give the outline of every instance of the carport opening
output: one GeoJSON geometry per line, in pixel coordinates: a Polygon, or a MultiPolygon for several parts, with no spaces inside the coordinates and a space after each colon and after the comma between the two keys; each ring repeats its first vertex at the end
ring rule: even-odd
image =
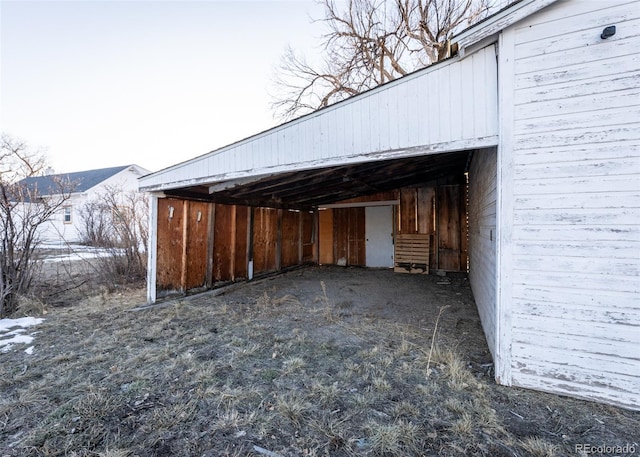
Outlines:
{"type": "Polygon", "coordinates": [[[285,270],[298,265],[311,264],[392,268],[399,272],[419,273],[440,272],[467,272],[469,267],[468,199],[470,186],[467,178],[474,156],[485,151],[459,151],[294,171],[170,190],[158,201],[156,290],[159,296],[166,292],[200,290],[285,270]]]}

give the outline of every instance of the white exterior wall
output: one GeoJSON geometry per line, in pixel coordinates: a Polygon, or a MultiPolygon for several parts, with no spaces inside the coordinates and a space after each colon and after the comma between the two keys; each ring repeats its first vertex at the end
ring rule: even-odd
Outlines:
{"type": "Polygon", "coordinates": [[[82,227],[81,212],[81,208],[87,203],[98,198],[108,188],[114,188],[121,189],[125,192],[133,192],[138,190],[138,178],[150,172],[149,171],[136,165],[132,165],[84,192],[72,194],[62,207],[54,214],[46,224],[43,224],[38,232],[41,241],[47,244],[58,244],[63,246],[67,243],[75,243],[81,241],[80,231],[82,227]],[[64,206],[70,206],[72,215],[70,223],[64,223],[64,206]]]}
{"type": "Polygon", "coordinates": [[[352,163],[493,146],[497,145],[497,65],[494,45],[463,60],[453,59],[423,70],[312,114],[205,155],[156,173],[139,181],[143,190],[159,190],[266,174],[352,163]]]}
{"type": "Polygon", "coordinates": [[[640,410],[640,82],[640,9],[636,1],[569,1],[560,1],[503,32],[500,43],[501,119],[500,171],[501,213],[500,257],[499,326],[500,365],[497,377],[504,383],[603,401],[640,410]],[[606,40],[599,38],[604,27],[616,24],[617,34],[606,40]]]}
{"type": "Polygon", "coordinates": [[[488,149],[474,152],[469,172],[468,217],[469,223],[468,231],[469,271],[469,279],[489,349],[495,358],[496,350],[497,315],[496,310],[496,198],[496,149],[488,149]]]}

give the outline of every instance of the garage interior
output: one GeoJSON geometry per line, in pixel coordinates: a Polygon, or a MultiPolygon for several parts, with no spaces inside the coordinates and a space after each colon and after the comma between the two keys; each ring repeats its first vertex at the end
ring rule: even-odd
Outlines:
{"type": "Polygon", "coordinates": [[[213,288],[233,282],[255,278],[307,264],[392,268],[402,273],[465,272],[469,270],[468,239],[468,193],[471,177],[469,171],[473,158],[482,151],[452,152],[289,172],[243,180],[213,183],[164,191],[165,198],[158,199],[157,226],[156,293],[160,297],[175,293],[185,293],[213,288]]]}

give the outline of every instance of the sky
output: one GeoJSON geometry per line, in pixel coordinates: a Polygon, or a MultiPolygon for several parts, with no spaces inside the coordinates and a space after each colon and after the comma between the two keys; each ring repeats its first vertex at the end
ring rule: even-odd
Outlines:
{"type": "Polygon", "coordinates": [[[134,163],[153,171],[184,161],[278,125],[270,106],[274,73],[287,44],[311,58],[318,55],[323,26],[310,20],[322,16],[322,9],[311,0],[207,1],[124,1],[110,0],[58,1],[0,0],[0,131],[23,140],[34,150],[42,150],[56,173],[61,173],[130,164],[134,163]]]}

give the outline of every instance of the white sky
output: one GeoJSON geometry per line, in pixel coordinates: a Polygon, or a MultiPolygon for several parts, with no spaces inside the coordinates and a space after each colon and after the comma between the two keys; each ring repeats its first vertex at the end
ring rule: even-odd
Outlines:
{"type": "Polygon", "coordinates": [[[322,24],[311,24],[309,16],[320,17],[322,11],[311,1],[114,1],[14,1],[0,0],[0,131],[25,140],[34,149],[43,148],[55,172],[67,172],[135,163],[154,171],[210,151],[276,125],[269,105],[272,75],[287,43],[311,58],[317,53],[322,24]]]}

